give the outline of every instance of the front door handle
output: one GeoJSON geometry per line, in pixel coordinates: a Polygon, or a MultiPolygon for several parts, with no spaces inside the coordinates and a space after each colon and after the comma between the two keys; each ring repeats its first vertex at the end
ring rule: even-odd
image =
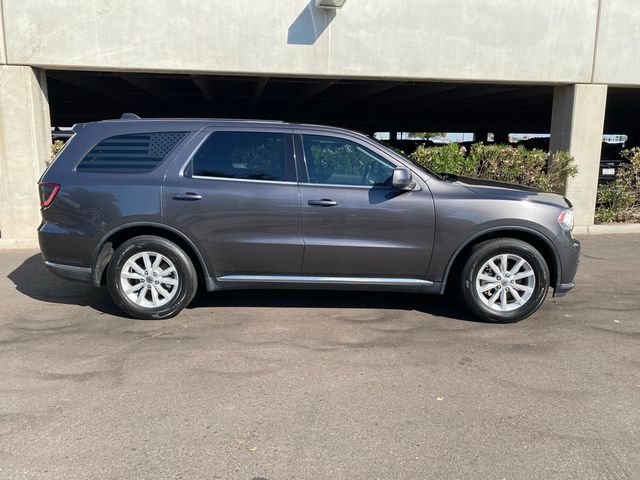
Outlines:
{"type": "Polygon", "coordinates": [[[202,199],[202,195],[192,192],[188,192],[184,193],[181,193],[175,194],[171,197],[176,200],[190,201],[194,201],[202,199]]]}
{"type": "Polygon", "coordinates": [[[337,205],[337,202],[330,199],[321,199],[319,200],[310,200],[308,201],[308,205],[315,206],[322,206],[326,207],[335,206],[337,205]]]}

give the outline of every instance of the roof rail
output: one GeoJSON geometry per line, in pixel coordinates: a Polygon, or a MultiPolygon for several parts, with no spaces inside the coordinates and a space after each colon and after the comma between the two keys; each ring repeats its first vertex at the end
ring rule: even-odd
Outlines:
{"type": "Polygon", "coordinates": [[[126,112],[122,114],[121,119],[141,119],[141,117],[133,113],[126,112]]]}

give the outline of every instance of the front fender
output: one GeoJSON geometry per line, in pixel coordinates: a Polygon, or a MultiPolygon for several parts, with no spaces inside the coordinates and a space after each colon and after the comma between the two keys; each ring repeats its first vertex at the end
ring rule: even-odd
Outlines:
{"type": "MultiPolygon", "coordinates": [[[[433,262],[429,271],[428,278],[433,280],[434,282],[441,283],[441,293],[443,293],[451,270],[455,262],[463,251],[468,247],[484,239],[493,236],[507,236],[508,233],[513,232],[517,238],[517,233],[523,233],[534,237],[545,245],[548,251],[552,256],[556,273],[554,285],[560,283],[561,275],[561,264],[559,254],[552,240],[536,229],[530,227],[519,225],[501,225],[497,226],[488,226],[479,230],[468,237],[454,249],[451,253],[447,255],[445,261],[433,262]]],[[[434,258],[440,258],[435,255],[434,258]]]]}

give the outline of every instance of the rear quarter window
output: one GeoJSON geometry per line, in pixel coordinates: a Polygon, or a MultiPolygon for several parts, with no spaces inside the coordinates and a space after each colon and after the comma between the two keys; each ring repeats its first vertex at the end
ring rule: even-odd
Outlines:
{"type": "Polygon", "coordinates": [[[150,132],[148,133],[141,133],[120,135],[107,138],[101,141],[88,152],[78,165],[76,170],[82,172],[125,173],[144,173],[152,170],[162,162],[189,132],[150,132]]]}

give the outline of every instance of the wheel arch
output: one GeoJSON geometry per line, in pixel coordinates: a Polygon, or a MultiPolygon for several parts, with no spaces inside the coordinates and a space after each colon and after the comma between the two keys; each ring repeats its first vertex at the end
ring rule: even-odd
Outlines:
{"type": "Polygon", "coordinates": [[[468,257],[472,248],[476,245],[482,242],[490,239],[505,238],[514,238],[527,242],[537,249],[543,256],[548,266],[551,280],[551,287],[554,288],[561,282],[561,265],[559,255],[555,247],[549,238],[534,229],[520,226],[503,226],[499,227],[493,227],[479,232],[472,236],[463,244],[458,247],[450,258],[444,273],[442,282],[441,293],[443,293],[447,287],[450,278],[455,278],[457,272],[461,270],[464,262],[468,257]]]}
{"type": "Polygon", "coordinates": [[[116,227],[104,235],[98,243],[92,256],[91,266],[93,283],[97,286],[103,285],[106,268],[115,250],[123,243],[131,238],[142,235],[155,235],[176,243],[190,258],[200,279],[207,283],[209,278],[209,273],[205,262],[199,250],[189,238],[177,230],[166,225],[152,222],[133,222],[116,227]]]}

